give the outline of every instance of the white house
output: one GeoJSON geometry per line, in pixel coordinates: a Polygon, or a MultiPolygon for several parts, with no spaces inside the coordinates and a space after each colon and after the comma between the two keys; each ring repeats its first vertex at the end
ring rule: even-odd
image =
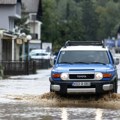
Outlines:
{"type": "Polygon", "coordinates": [[[15,60],[19,58],[19,48],[20,44],[18,42],[16,35],[13,34],[13,30],[15,25],[14,24],[15,19],[20,19],[21,17],[21,0],[0,0],[0,19],[1,17],[0,22],[0,61],[3,60],[15,60]]]}
{"type": "Polygon", "coordinates": [[[22,2],[25,8],[25,11],[23,11],[29,14],[29,17],[26,23],[29,25],[30,29],[30,33],[32,37],[32,40],[30,40],[29,45],[29,49],[31,49],[40,48],[41,46],[41,25],[42,23],[38,17],[37,17],[40,12],[41,12],[39,8],[41,7],[40,4],[41,4],[41,0],[22,0],[22,2]]]}

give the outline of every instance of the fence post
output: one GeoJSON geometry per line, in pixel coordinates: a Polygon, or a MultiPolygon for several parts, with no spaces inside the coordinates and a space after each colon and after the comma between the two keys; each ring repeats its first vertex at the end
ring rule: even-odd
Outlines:
{"type": "Polygon", "coordinates": [[[36,63],[37,62],[33,61],[33,74],[36,74],[37,66],[36,67],[36,63]]]}
{"type": "Polygon", "coordinates": [[[2,65],[0,63],[0,79],[3,79],[4,73],[4,69],[2,65]]]}
{"type": "Polygon", "coordinates": [[[25,66],[26,74],[29,75],[29,61],[26,60],[25,62],[25,66]]]}

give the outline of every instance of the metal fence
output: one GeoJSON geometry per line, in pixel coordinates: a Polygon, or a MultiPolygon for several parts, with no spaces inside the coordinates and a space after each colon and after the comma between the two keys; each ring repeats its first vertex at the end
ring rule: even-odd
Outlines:
{"type": "Polygon", "coordinates": [[[0,64],[2,65],[4,73],[4,75],[22,75],[35,74],[38,68],[39,69],[46,69],[50,67],[50,63],[49,60],[44,60],[40,59],[42,60],[36,60],[32,61],[34,60],[30,61],[1,61],[0,64]]]}
{"type": "Polygon", "coordinates": [[[20,75],[35,74],[36,72],[36,67],[35,62],[31,61],[27,62],[28,61],[1,61],[1,64],[3,68],[4,74],[5,75],[20,75]]]}
{"type": "Polygon", "coordinates": [[[34,60],[36,63],[36,69],[47,69],[51,67],[50,62],[50,60],[48,59],[40,59],[38,60],[34,60]]]}

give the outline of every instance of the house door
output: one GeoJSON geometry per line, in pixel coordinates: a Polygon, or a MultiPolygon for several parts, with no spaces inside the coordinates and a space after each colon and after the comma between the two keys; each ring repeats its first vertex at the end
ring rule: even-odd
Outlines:
{"type": "Polygon", "coordinates": [[[12,59],[12,40],[8,39],[3,39],[2,52],[2,58],[3,56],[2,60],[7,61],[13,60],[12,59]]]}

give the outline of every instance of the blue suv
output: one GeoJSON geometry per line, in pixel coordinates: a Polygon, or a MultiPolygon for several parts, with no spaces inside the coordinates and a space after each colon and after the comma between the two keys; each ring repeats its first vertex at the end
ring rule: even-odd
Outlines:
{"type": "Polygon", "coordinates": [[[50,81],[50,91],[54,91],[54,92],[62,94],[77,93],[95,93],[99,94],[104,93],[110,91],[116,93],[117,93],[117,89],[118,77],[116,67],[117,64],[119,64],[119,61],[113,59],[113,57],[110,51],[107,47],[105,47],[103,42],[91,41],[84,42],[78,41],[67,41],[65,44],[65,46],[61,48],[58,54],[56,59],[54,61],[54,65],[51,71],[51,75],[49,79],[50,81]]]}

